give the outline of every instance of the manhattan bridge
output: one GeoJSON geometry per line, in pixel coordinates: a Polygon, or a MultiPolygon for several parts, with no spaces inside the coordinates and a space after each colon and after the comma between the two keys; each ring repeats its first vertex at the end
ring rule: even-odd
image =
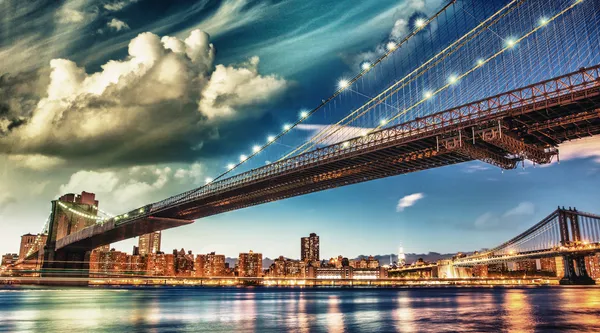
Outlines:
{"type": "MultiPolygon", "coordinates": [[[[475,160],[483,161],[503,170],[512,170],[525,163],[541,165],[559,161],[559,144],[600,134],[600,2],[588,0],[531,0],[493,1],[455,0],[444,3],[436,12],[412,15],[404,38],[383,41],[377,59],[365,59],[360,65],[360,73],[340,80],[336,91],[313,109],[301,111],[300,115],[240,156],[236,163],[224,164],[224,172],[202,186],[115,216],[104,213],[95,206],[85,207],[74,202],[53,201],[51,214],[43,229],[48,241],[31,249],[27,259],[38,258],[46,269],[86,269],[86,259],[93,248],[152,232],[189,224],[197,219],[225,212],[352,184],[475,160]],[[69,224],[68,232],[57,234],[62,224],[69,224]],[[75,219],[78,227],[71,227],[75,219]]],[[[565,279],[571,283],[586,282],[587,273],[581,263],[582,256],[600,250],[600,216],[560,207],[547,218],[517,237],[486,252],[458,259],[453,263],[458,267],[513,259],[558,256],[565,258],[565,279]]]]}

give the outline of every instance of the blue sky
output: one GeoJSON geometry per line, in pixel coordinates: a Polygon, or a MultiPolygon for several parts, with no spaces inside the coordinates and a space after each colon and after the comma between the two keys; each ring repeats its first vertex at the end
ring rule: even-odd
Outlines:
{"type": "MultiPolygon", "coordinates": [[[[0,96],[7,106],[0,110],[0,226],[0,253],[18,251],[19,235],[40,230],[48,214],[50,201],[62,193],[81,190],[96,192],[102,209],[116,214],[202,185],[205,178],[217,176],[232,161],[269,135],[279,132],[283,123],[295,121],[300,110],[313,108],[335,91],[338,80],[356,75],[360,61],[374,59],[389,40],[399,40],[412,28],[415,19],[433,14],[444,3],[440,0],[314,1],[269,0],[182,1],[176,2],[118,0],[101,2],[78,0],[58,4],[48,1],[23,2],[9,0],[0,3],[0,77],[0,96]],[[171,36],[171,52],[166,49],[164,36],[171,36]]],[[[478,161],[335,189],[202,219],[193,225],[163,232],[163,250],[183,247],[196,253],[216,251],[232,257],[250,249],[270,256],[299,257],[299,238],[314,231],[321,236],[321,256],[395,253],[401,243],[407,252],[446,252],[474,250],[500,243],[532,225],[561,204],[599,214],[597,188],[600,182],[600,144],[595,140],[584,140],[561,146],[561,163],[542,168],[529,165],[506,173],[478,161]]],[[[478,80],[489,80],[490,73],[514,68],[501,63],[543,51],[528,43],[490,66],[488,70],[426,107],[435,110],[534,81],[597,62],[594,47],[573,49],[570,45],[556,45],[556,54],[571,59],[562,66],[554,66],[554,56],[539,57],[539,71],[524,76],[496,78],[498,85],[482,89],[478,80]]],[[[453,35],[441,22],[396,53],[397,57],[361,81],[365,94],[375,94],[396,77],[392,69],[401,71],[414,67],[436,51],[431,45],[450,43],[453,35]]],[[[572,41],[597,45],[598,31],[597,15],[581,19],[577,16],[599,5],[591,4],[567,18],[586,30],[572,41]]],[[[298,129],[248,165],[255,166],[277,158],[312,133],[298,129]]],[[[464,11],[482,20],[509,1],[494,1],[479,9],[473,1],[461,0],[464,22],[457,29],[467,29],[472,23],[464,11]]],[[[340,96],[333,107],[324,111],[333,119],[366,100],[356,92],[340,96]]],[[[501,43],[493,34],[509,34],[528,28],[524,24],[487,34],[468,52],[485,51],[501,43]]],[[[533,6],[522,10],[553,12],[544,0],[532,0],[533,6]]],[[[317,113],[308,123],[322,125],[332,120],[317,113]]],[[[115,244],[116,248],[129,251],[135,240],[115,244]]]]}

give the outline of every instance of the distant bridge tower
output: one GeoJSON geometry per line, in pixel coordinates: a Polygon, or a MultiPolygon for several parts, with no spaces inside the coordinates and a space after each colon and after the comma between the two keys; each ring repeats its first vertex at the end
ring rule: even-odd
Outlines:
{"type": "MultiPolygon", "coordinates": [[[[579,245],[583,242],[578,211],[574,208],[558,207],[558,213],[560,236],[560,241],[561,245],[566,247],[574,245],[579,245]]],[[[589,275],[586,268],[584,255],[563,254],[564,276],[559,283],[566,285],[570,285],[575,284],[580,285],[595,284],[595,282],[589,275]]]]}

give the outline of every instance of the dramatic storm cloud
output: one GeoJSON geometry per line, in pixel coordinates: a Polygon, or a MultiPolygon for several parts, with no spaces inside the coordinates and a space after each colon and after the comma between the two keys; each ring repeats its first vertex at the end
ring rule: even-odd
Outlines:
{"type": "Polygon", "coordinates": [[[62,159],[74,162],[111,165],[144,162],[192,160],[191,155],[199,156],[204,141],[218,138],[220,126],[243,119],[263,115],[266,106],[284,93],[288,82],[276,76],[263,76],[258,73],[259,58],[253,57],[238,66],[214,65],[215,49],[206,33],[195,29],[185,40],[166,36],[161,38],[153,33],[141,33],[129,43],[128,56],[123,60],[112,60],[102,65],[100,71],[89,74],[74,62],[66,59],[53,59],[50,63],[50,70],[46,87],[38,93],[41,98],[36,101],[34,88],[20,84],[20,77],[8,77],[0,81],[0,94],[6,97],[0,109],[0,152],[16,156],[13,160],[32,163],[32,159],[56,165],[62,159]]]}

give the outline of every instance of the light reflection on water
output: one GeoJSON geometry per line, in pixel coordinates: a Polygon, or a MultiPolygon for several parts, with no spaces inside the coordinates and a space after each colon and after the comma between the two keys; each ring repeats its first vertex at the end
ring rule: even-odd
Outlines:
{"type": "Polygon", "coordinates": [[[0,332],[121,332],[179,332],[215,331],[226,332],[410,332],[423,331],[446,332],[482,332],[585,331],[589,332],[600,331],[600,287],[508,288],[439,288],[407,289],[334,289],[216,288],[145,288],[116,289],[104,288],[47,288],[13,287],[0,290],[0,332]]]}

